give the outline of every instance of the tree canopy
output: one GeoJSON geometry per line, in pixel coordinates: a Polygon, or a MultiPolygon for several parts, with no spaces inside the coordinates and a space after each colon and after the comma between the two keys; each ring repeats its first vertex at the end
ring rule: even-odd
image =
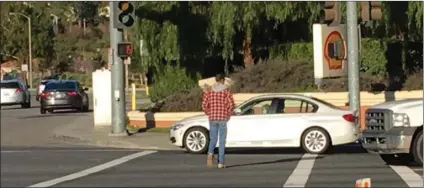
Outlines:
{"type": "MultiPolygon", "coordinates": [[[[168,63],[178,63],[186,66],[199,67],[199,64],[206,64],[210,61],[223,61],[227,70],[230,64],[236,64],[240,62],[246,66],[252,66],[254,61],[269,56],[272,52],[276,56],[285,55],[287,46],[295,43],[312,41],[312,23],[318,23],[319,12],[322,8],[322,2],[228,2],[215,1],[211,2],[160,2],[140,1],[135,3],[136,7],[136,22],[133,27],[128,30],[129,37],[134,46],[133,69],[146,71],[148,67],[159,70],[162,65],[168,63]],[[140,55],[140,41],[143,41],[143,56],[140,55]]],[[[23,16],[8,14],[11,12],[20,13],[30,17],[32,22],[32,37],[33,57],[41,60],[43,69],[47,69],[57,65],[67,57],[86,57],[97,58],[99,47],[104,53],[109,41],[107,19],[99,14],[107,4],[103,2],[83,1],[79,2],[1,2],[0,38],[2,47],[2,53],[9,56],[16,56],[23,60],[27,58],[28,50],[28,42],[27,19],[23,16]],[[59,17],[59,33],[55,34],[52,14],[59,17]],[[81,33],[81,25],[84,19],[90,34],[81,33]]],[[[383,21],[362,23],[362,36],[383,39],[393,39],[403,41],[422,41],[423,15],[422,2],[388,2],[383,2],[383,21]]],[[[345,2],[342,2],[342,12],[346,9],[345,2]]],[[[346,15],[342,13],[342,20],[346,20],[346,15]]]]}

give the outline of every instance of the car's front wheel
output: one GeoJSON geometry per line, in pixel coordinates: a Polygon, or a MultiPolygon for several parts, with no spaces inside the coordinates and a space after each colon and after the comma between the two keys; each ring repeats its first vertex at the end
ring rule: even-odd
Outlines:
{"type": "Polygon", "coordinates": [[[412,152],[413,157],[415,162],[419,164],[419,165],[423,165],[423,131],[421,130],[418,134],[413,141],[412,152]]]}
{"type": "Polygon", "coordinates": [[[301,145],[304,151],[308,153],[315,154],[320,154],[325,153],[330,146],[331,145],[331,141],[329,136],[326,131],[320,128],[312,128],[307,130],[302,134],[301,141],[301,145]]]}
{"type": "Polygon", "coordinates": [[[207,130],[203,128],[196,127],[188,130],[187,131],[183,139],[184,146],[186,150],[190,153],[198,154],[202,154],[207,152],[209,143],[209,136],[207,130]]]}

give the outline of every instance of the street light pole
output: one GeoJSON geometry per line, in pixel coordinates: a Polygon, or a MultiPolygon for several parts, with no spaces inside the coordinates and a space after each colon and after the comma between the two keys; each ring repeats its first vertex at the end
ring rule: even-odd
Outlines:
{"type": "Polygon", "coordinates": [[[31,89],[33,85],[32,84],[32,37],[31,32],[32,34],[31,27],[31,18],[28,16],[21,13],[15,13],[11,12],[10,15],[19,15],[25,17],[28,21],[28,41],[29,59],[28,64],[29,74],[27,74],[29,78],[29,83],[31,89]]]}
{"type": "Polygon", "coordinates": [[[28,33],[29,40],[28,38],[29,48],[28,46],[29,50],[29,66],[28,64],[29,70],[29,76],[30,88],[33,88],[32,73],[32,32],[31,23],[31,19],[30,17],[26,17],[28,18],[28,31],[29,35],[28,33]]]}
{"type": "MultiPolygon", "coordinates": [[[[55,39],[57,43],[57,37],[59,33],[58,23],[59,17],[57,15],[53,14],[50,15],[54,17],[54,27],[55,39]]],[[[59,54],[57,51],[57,49],[55,50],[56,52],[57,65],[61,64],[60,63],[59,54]]]]}

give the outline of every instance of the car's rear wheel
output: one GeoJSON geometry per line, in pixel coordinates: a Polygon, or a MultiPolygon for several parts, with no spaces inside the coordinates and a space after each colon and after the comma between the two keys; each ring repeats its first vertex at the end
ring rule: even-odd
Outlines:
{"type": "Polygon", "coordinates": [[[40,113],[42,114],[46,114],[46,110],[44,108],[40,107],[40,113]]]}
{"type": "Polygon", "coordinates": [[[89,112],[89,106],[87,101],[87,104],[83,105],[82,108],[82,112],[89,112]]]}
{"type": "Polygon", "coordinates": [[[421,130],[415,137],[413,141],[412,152],[413,157],[414,161],[420,165],[421,167],[423,164],[423,131],[421,130]]]}
{"type": "Polygon", "coordinates": [[[31,108],[31,104],[30,99],[28,101],[21,103],[21,107],[24,108],[31,108]]]}
{"type": "Polygon", "coordinates": [[[304,151],[308,153],[315,154],[321,154],[326,152],[330,146],[331,145],[331,141],[329,136],[326,131],[320,128],[310,128],[303,133],[301,139],[301,145],[304,151]]]}
{"type": "Polygon", "coordinates": [[[207,130],[203,128],[197,127],[187,130],[187,131],[184,136],[183,141],[185,149],[190,153],[199,154],[203,154],[207,152],[209,144],[209,136],[207,130]]]}

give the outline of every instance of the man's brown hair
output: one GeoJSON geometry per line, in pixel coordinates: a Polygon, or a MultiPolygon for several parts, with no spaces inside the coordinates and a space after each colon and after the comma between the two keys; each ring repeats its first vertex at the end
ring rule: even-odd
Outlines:
{"type": "Polygon", "coordinates": [[[225,81],[225,76],[221,74],[217,74],[215,77],[216,82],[220,82],[225,81]]]}

